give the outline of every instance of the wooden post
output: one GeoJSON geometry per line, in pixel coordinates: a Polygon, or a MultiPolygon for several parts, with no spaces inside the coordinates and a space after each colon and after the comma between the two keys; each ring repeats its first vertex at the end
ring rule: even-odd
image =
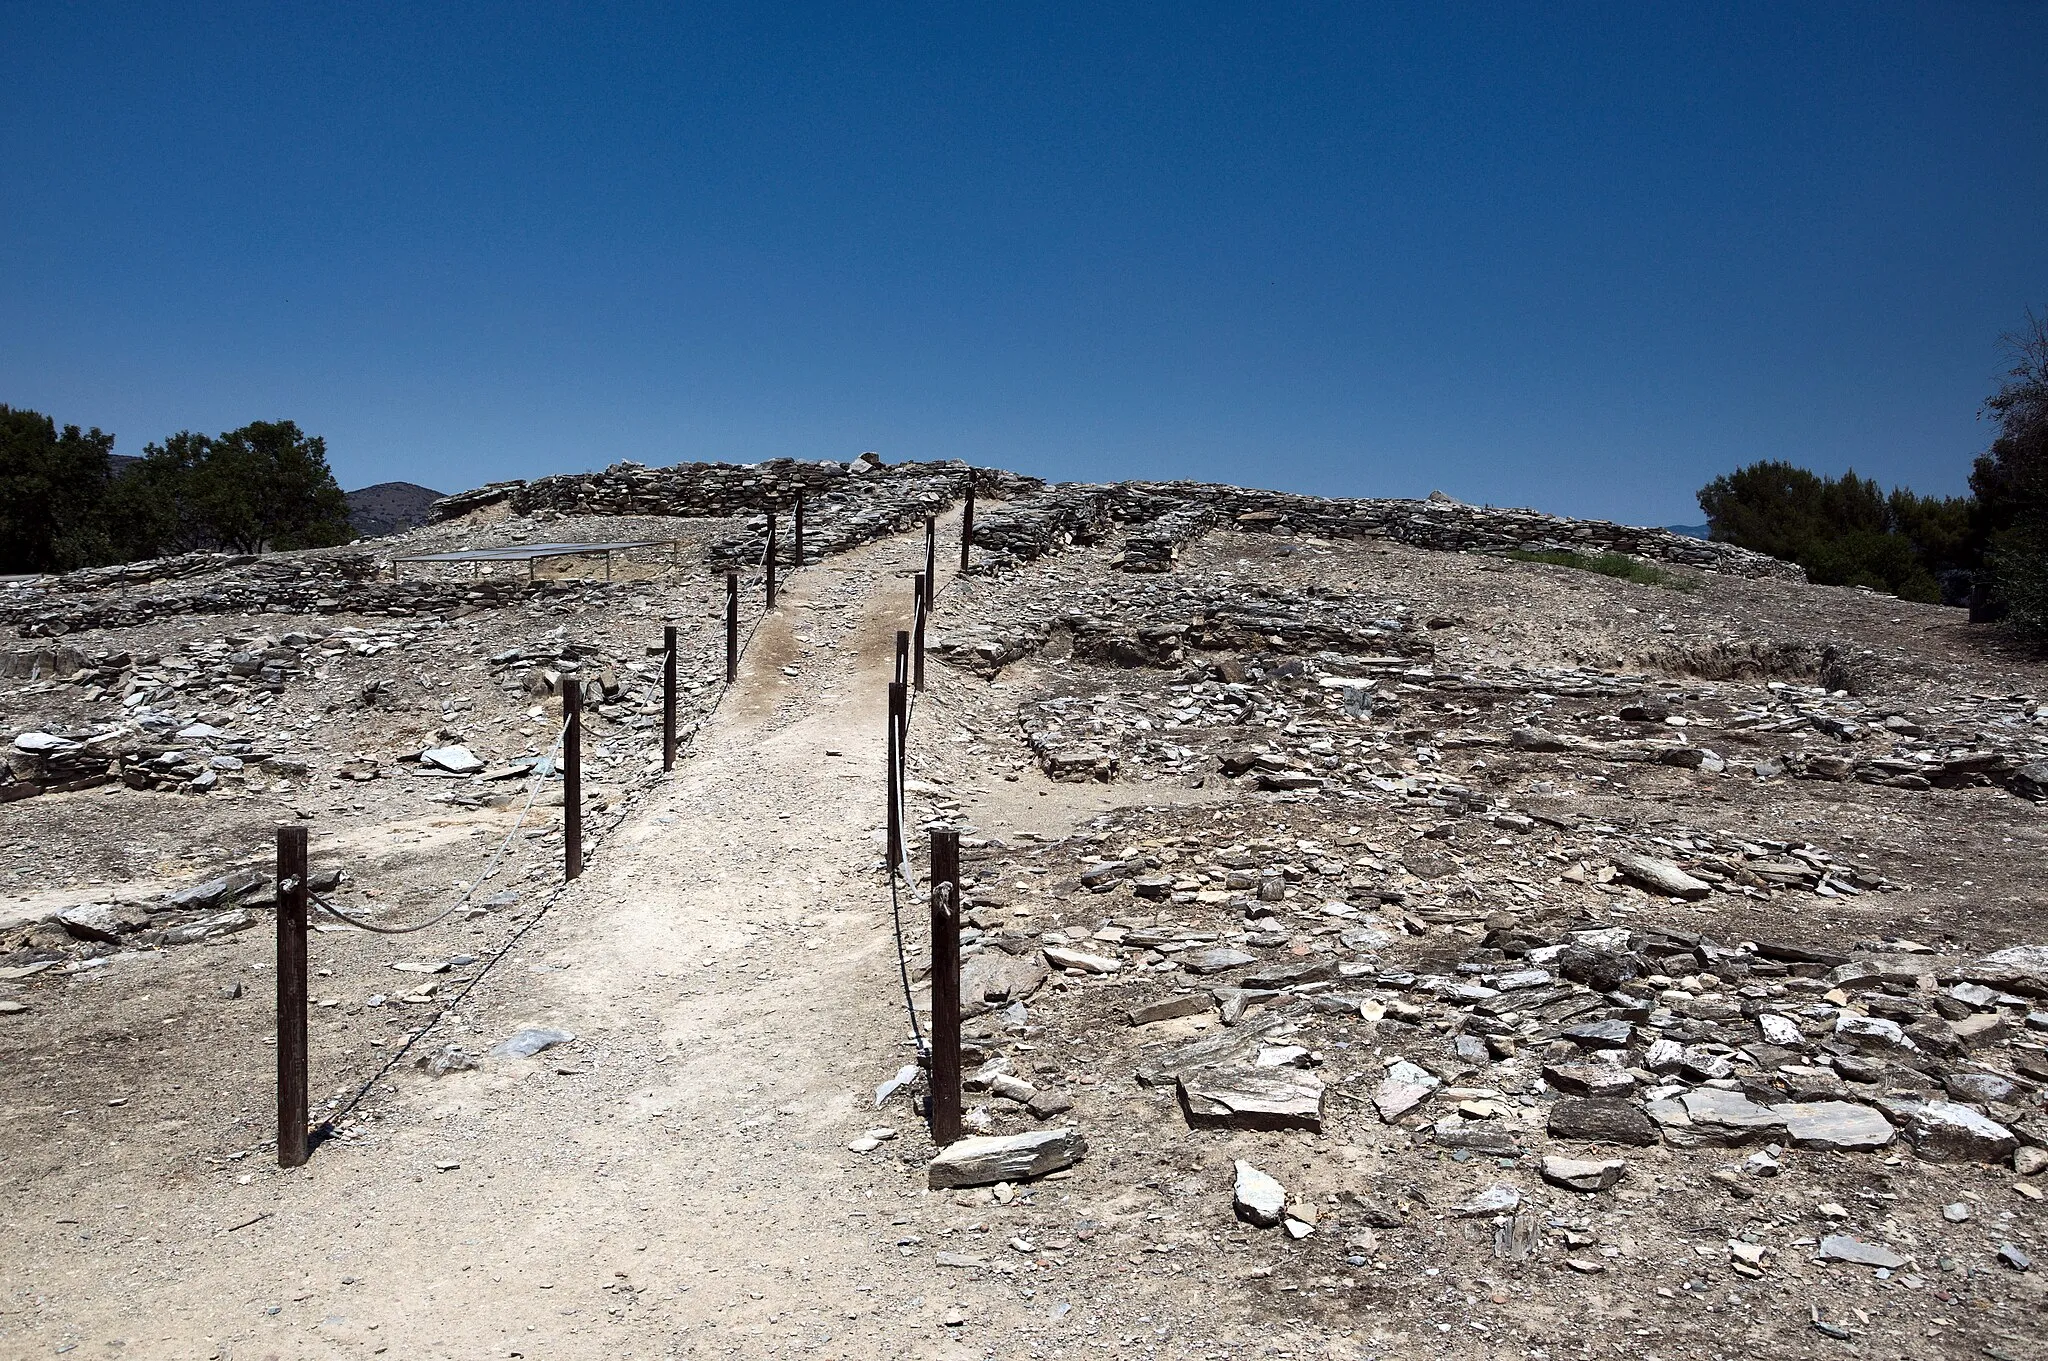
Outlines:
{"type": "Polygon", "coordinates": [[[768,513],[767,540],[764,556],[765,582],[765,603],[767,608],[772,610],[775,606],[777,593],[777,558],[778,542],[776,513],[771,509],[768,513]]]}
{"type": "Polygon", "coordinates": [[[564,677],[563,697],[565,721],[564,740],[564,865],[565,881],[579,878],[583,868],[583,854],[581,841],[582,821],[580,794],[581,776],[580,739],[582,692],[580,677],[564,677]]]}
{"type": "Polygon", "coordinates": [[[960,543],[960,572],[964,574],[969,570],[974,525],[975,491],[973,475],[970,470],[966,484],[960,543]]]}
{"type": "Polygon", "coordinates": [[[663,770],[673,770],[677,741],[677,631],[674,625],[664,627],[664,665],[663,676],[664,692],[663,715],[663,770]]]}
{"type": "Polygon", "coordinates": [[[936,564],[935,555],[936,541],[935,518],[928,516],[925,521],[926,532],[924,584],[921,590],[921,600],[925,606],[929,606],[936,573],[935,568],[936,564]]]}
{"type": "Polygon", "coordinates": [[[739,579],[737,571],[729,571],[726,575],[726,679],[729,685],[736,681],[740,654],[739,643],[739,579]]]}
{"type": "Polygon", "coordinates": [[[894,680],[898,683],[907,683],[909,679],[908,657],[911,634],[908,630],[899,630],[896,635],[894,680]]]}
{"type": "Polygon", "coordinates": [[[902,797],[902,746],[906,705],[905,685],[900,681],[891,681],[888,696],[885,785],[887,837],[889,869],[892,876],[903,860],[902,797]]]}
{"type": "Polygon", "coordinates": [[[308,828],[302,825],[284,825],[277,828],[276,953],[276,985],[278,1164],[288,1168],[305,1165],[309,1157],[309,1111],[307,981],[308,828]]]}
{"type": "Polygon", "coordinates": [[[931,997],[930,1122],[933,1141],[943,1147],[960,1139],[963,1135],[960,1036],[960,941],[961,919],[958,831],[937,829],[931,833],[930,854],[931,997]]]}
{"type": "Polygon", "coordinates": [[[927,578],[920,574],[915,577],[915,584],[912,656],[914,689],[919,692],[925,691],[925,651],[927,578]]]}
{"type": "Polygon", "coordinates": [[[805,562],[806,495],[800,492],[797,496],[794,511],[793,550],[793,567],[800,568],[805,562]]]}

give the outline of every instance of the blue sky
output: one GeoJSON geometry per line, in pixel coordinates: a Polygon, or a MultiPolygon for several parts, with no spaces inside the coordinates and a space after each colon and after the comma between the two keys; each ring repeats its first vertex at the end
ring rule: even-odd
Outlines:
{"type": "Polygon", "coordinates": [[[344,486],[405,478],[445,489],[637,458],[960,457],[1060,478],[1193,476],[1347,496],[1428,493],[1646,523],[1698,520],[1691,493],[1713,474],[1765,456],[1951,493],[1989,436],[1976,411],[2003,369],[1997,338],[2048,298],[2048,5],[846,5],[0,5],[0,165],[0,401],[115,431],[128,454],[172,431],[289,417],[323,436],[344,486]]]}

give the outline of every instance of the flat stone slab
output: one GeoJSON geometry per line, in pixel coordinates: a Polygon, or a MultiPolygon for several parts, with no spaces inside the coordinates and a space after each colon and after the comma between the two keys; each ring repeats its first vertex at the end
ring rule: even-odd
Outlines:
{"type": "Polygon", "coordinates": [[[1441,1085],[1440,1080],[1426,1070],[1404,1060],[1398,1060],[1388,1066],[1387,1073],[1376,1089],[1373,1099],[1375,1107],[1384,1123],[1393,1123],[1426,1101],[1441,1085]]]}
{"type": "Polygon", "coordinates": [[[1258,957],[1243,951],[1228,947],[1216,947],[1182,954],[1178,960],[1181,967],[1191,972],[1204,975],[1218,973],[1258,962],[1258,957]]]}
{"type": "Polygon", "coordinates": [[[422,764],[456,774],[473,774],[484,769],[485,764],[464,746],[455,745],[428,749],[422,752],[419,759],[422,764]]]}
{"type": "Polygon", "coordinates": [[[1787,1120],[1771,1108],[1759,1105],[1740,1093],[1714,1088],[1700,1088],[1683,1094],[1679,1099],[1697,1138],[1731,1144],[1745,1143],[1772,1133],[1783,1133],[1787,1120]]]}
{"type": "Polygon", "coordinates": [[[1626,1097],[1634,1092],[1636,1080],[1626,1069],[1602,1063],[1545,1064],[1541,1072],[1545,1081],[1554,1089],[1568,1096],[1585,1097],[1626,1097]]]}
{"type": "Polygon", "coordinates": [[[1881,1244],[1874,1244],[1846,1235],[1829,1235],[1821,1239],[1818,1254],[1824,1260],[1839,1261],[1881,1269],[1897,1269],[1906,1265],[1909,1259],[1881,1244]]]}
{"type": "Polygon", "coordinates": [[[1632,1023],[1622,1019],[1615,1018],[1587,1022],[1566,1028],[1561,1033],[1562,1037],[1586,1049],[1625,1049],[1634,1042],[1636,1031],[1632,1023]]]}
{"type": "Polygon", "coordinates": [[[1303,1129],[1320,1133],[1325,1086],[1320,1078],[1296,1068],[1229,1065],[1183,1071],[1178,1078],[1178,1094],[1190,1126],[1262,1130],[1303,1129]]]}
{"type": "Polygon", "coordinates": [[[1564,1188],[1585,1193],[1605,1191],[1618,1183],[1626,1173],[1627,1163],[1621,1159],[1583,1160],[1546,1154],[1541,1163],[1541,1174],[1546,1181],[1564,1188]]]}
{"type": "Polygon", "coordinates": [[[1593,1143],[1606,1143],[1637,1147],[1653,1146],[1658,1140],[1657,1127],[1643,1110],[1628,1101],[1611,1098],[1562,1098],[1553,1104],[1548,1116],[1547,1131],[1554,1138],[1593,1143]]]}
{"type": "Polygon", "coordinates": [[[1108,974],[1122,971],[1122,961],[1110,957],[1059,946],[1044,946],[1043,951],[1044,958],[1052,967],[1080,971],[1092,974],[1108,974]]]}
{"type": "Polygon", "coordinates": [[[2012,1130],[1967,1106],[1944,1100],[1924,1103],[1888,1099],[1879,1104],[1886,1115],[1899,1122],[1916,1153],[1926,1161],[2002,1163],[2010,1159],[2020,1143],[2012,1130]]]}
{"type": "Polygon", "coordinates": [[[1127,1013],[1128,1022],[1135,1027],[1214,1011],[1214,1000],[1206,994],[1194,993],[1161,999],[1132,1008],[1127,1013]]]}
{"type": "Polygon", "coordinates": [[[1075,1127],[1002,1136],[976,1136],[959,1140],[940,1152],[928,1167],[928,1185],[934,1190],[1030,1180],[1073,1165],[1087,1153],[1086,1140],[1075,1127]]]}
{"type": "Polygon", "coordinates": [[[1970,981],[1993,986],[2016,994],[2048,998],[2048,945],[2026,944],[2008,947],[1984,956],[1960,972],[1970,981]]]}
{"type": "Polygon", "coordinates": [[[1867,1151],[1886,1147],[1896,1138],[1897,1130],[1879,1111],[1859,1103],[1840,1101],[1780,1104],[1770,1109],[1784,1120],[1790,1140],[1797,1147],[1822,1150],[1867,1151]]]}
{"type": "Polygon", "coordinates": [[[1626,879],[1652,891],[1689,901],[1703,899],[1711,895],[1712,886],[1691,876],[1670,862],[1643,855],[1622,855],[1614,857],[1614,867],[1626,879]]]}

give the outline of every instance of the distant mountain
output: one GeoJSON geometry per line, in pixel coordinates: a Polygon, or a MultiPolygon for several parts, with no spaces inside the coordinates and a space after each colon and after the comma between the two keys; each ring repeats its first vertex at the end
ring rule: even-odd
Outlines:
{"type": "Polygon", "coordinates": [[[351,522],[359,536],[370,537],[388,535],[425,524],[429,507],[444,494],[409,482],[386,482],[346,493],[351,522]]]}
{"type": "Polygon", "coordinates": [[[1668,525],[1664,527],[1667,531],[1686,536],[1705,540],[1710,537],[1710,527],[1704,524],[1699,525],[1668,525]]]}

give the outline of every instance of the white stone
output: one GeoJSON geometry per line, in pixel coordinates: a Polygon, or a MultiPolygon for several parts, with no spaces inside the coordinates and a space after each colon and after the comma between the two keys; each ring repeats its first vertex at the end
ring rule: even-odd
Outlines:
{"type": "Polygon", "coordinates": [[[1278,1226],[1286,1205],[1286,1192],[1277,1180],[1249,1162],[1238,1159],[1235,1163],[1234,1206],[1239,1217],[1256,1226],[1268,1228],[1278,1226]]]}

